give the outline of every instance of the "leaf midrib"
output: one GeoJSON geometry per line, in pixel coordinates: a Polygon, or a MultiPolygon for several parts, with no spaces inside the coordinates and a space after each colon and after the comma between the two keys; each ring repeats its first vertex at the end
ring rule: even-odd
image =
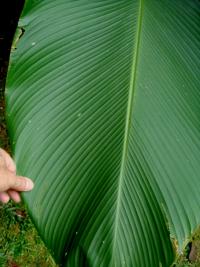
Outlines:
{"type": "Polygon", "coordinates": [[[128,148],[128,142],[130,129],[131,121],[131,116],[133,107],[135,91],[136,77],[139,53],[139,48],[141,33],[142,24],[143,10],[143,0],[140,0],[139,6],[138,17],[138,21],[136,33],[136,44],[133,55],[133,62],[131,70],[130,84],[128,98],[127,112],[126,119],[124,137],[123,149],[121,163],[121,164],[118,187],[117,202],[117,206],[115,220],[114,236],[113,243],[113,251],[112,256],[111,266],[115,266],[113,265],[112,265],[114,262],[114,258],[113,258],[116,246],[119,217],[121,205],[122,187],[124,179],[125,169],[127,156],[128,148]]]}

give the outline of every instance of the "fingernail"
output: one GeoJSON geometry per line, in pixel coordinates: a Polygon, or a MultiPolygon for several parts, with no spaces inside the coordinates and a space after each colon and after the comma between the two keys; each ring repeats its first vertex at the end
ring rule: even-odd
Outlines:
{"type": "Polygon", "coordinates": [[[28,178],[24,178],[26,179],[26,190],[32,190],[34,186],[34,184],[32,180],[28,178]]]}

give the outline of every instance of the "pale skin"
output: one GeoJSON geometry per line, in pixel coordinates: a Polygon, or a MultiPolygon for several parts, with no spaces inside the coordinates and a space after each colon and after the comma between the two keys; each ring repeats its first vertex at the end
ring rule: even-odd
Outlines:
{"type": "Polygon", "coordinates": [[[8,153],[4,150],[0,148],[0,200],[2,203],[6,203],[11,199],[15,202],[20,202],[21,200],[20,196],[20,192],[33,190],[34,185],[32,181],[32,180],[26,177],[16,175],[16,166],[13,160],[8,153]]]}

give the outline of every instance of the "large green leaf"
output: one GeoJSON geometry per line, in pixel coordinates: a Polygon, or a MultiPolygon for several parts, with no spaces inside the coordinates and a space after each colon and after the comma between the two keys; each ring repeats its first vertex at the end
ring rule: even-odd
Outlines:
{"type": "Polygon", "coordinates": [[[27,0],[19,25],[26,31],[18,42],[16,51],[12,53],[10,68],[7,81],[7,118],[14,156],[17,162],[19,173],[34,178],[36,188],[30,193],[23,194],[31,215],[44,240],[54,255],[55,259],[65,266],[118,267],[147,267],[170,266],[174,258],[173,242],[180,253],[191,234],[200,222],[200,83],[200,3],[196,0],[137,0],[102,0],[96,1],[76,0],[27,0]]]}

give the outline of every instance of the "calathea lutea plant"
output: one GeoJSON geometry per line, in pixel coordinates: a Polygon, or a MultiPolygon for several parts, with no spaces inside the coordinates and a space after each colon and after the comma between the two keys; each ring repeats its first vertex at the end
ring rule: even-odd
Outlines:
{"type": "Polygon", "coordinates": [[[24,200],[28,207],[29,212],[43,239],[57,262],[63,266],[76,267],[167,267],[172,264],[176,255],[181,252],[200,222],[200,21],[199,17],[200,5],[199,0],[101,0],[97,1],[79,0],[27,0],[18,25],[24,32],[11,56],[6,88],[7,123],[12,145],[12,149],[18,168],[18,173],[31,177],[35,182],[35,189],[30,193],[24,194],[24,200]]]}

